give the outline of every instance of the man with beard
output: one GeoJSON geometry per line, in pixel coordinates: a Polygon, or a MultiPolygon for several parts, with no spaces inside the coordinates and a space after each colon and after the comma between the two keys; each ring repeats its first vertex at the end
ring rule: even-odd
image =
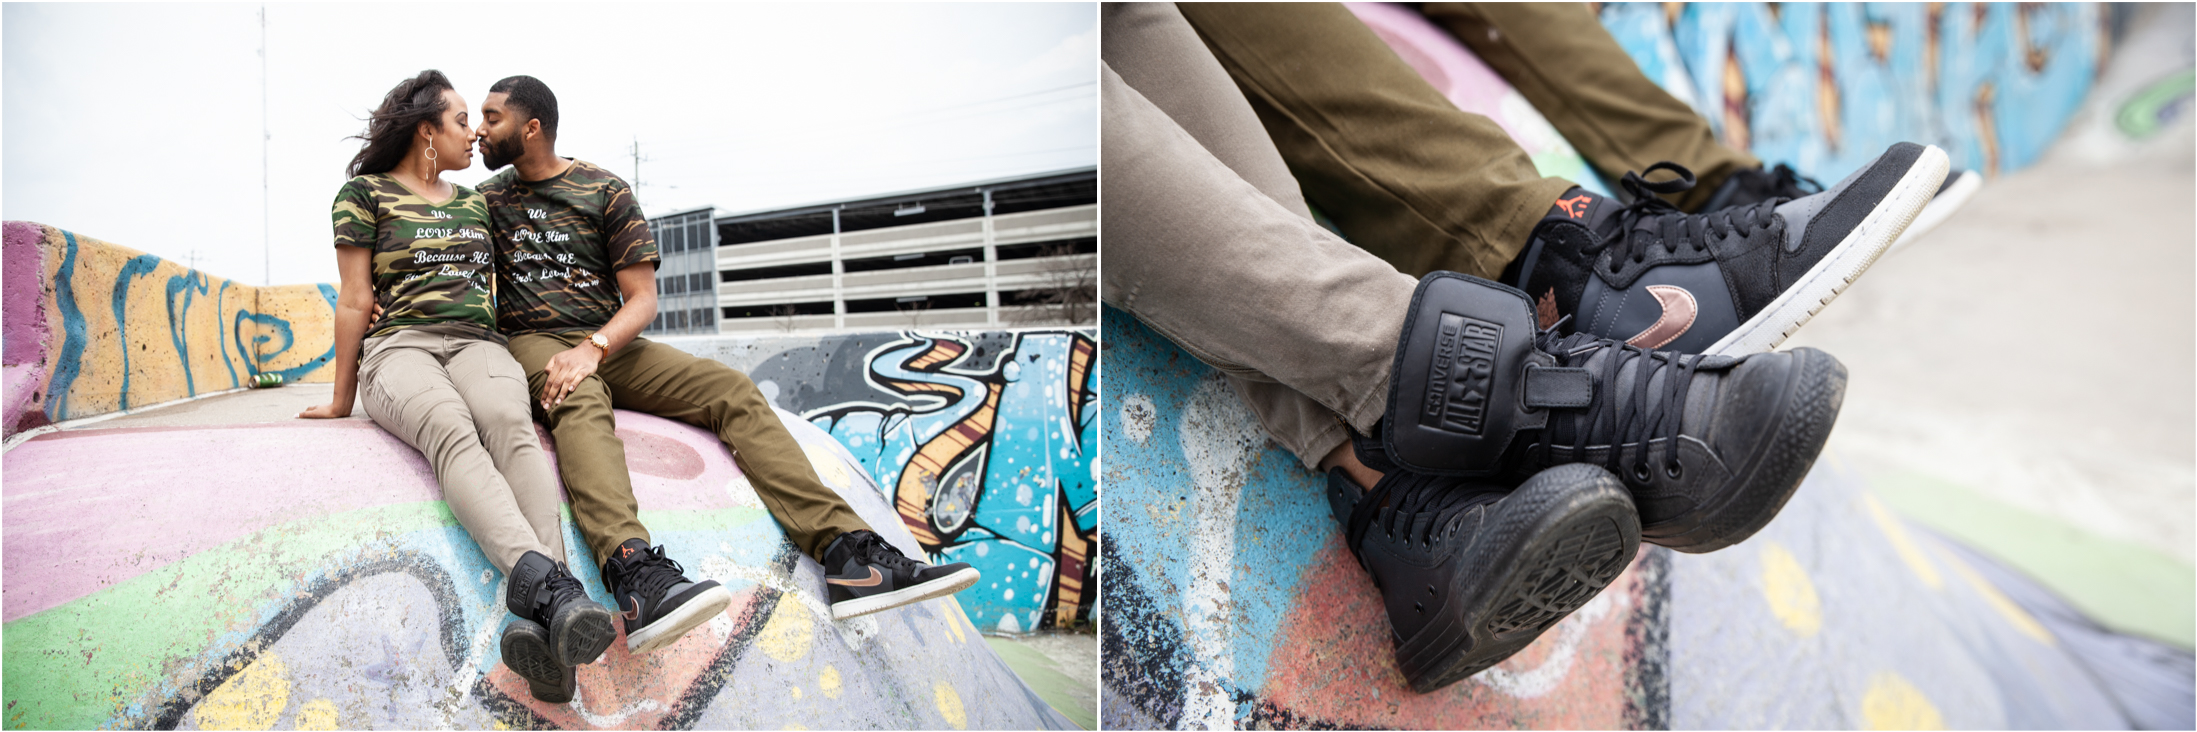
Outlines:
{"type": "Polygon", "coordinates": [[[530,76],[512,76],[494,84],[483,104],[479,136],[489,169],[504,168],[478,187],[487,199],[499,269],[498,322],[528,378],[539,418],[550,427],[574,519],[620,607],[631,652],[661,649],[728,607],[732,596],[714,580],[691,581],[639,523],[622,443],[614,433],[613,407],[655,414],[707,429],[720,437],[768,510],[799,549],[823,563],[834,618],[845,619],[951,593],[976,583],[979,573],[962,562],[936,567],[908,558],[872,531],[842,498],[821,483],[802,450],[749,377],[721,363],[636,336],[655,318],[657,246],[628,184],[600,166],[555,154],[558,106],[548,86],[530,76]]]}

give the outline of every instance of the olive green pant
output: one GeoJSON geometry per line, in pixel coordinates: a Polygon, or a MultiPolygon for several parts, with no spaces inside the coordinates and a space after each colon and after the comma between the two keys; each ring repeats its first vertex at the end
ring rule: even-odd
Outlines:
{"type": "MultiPolygon", "coordinates": [[[[1349,240],[1411,275],[1446,269],[1494,279],[1522,251],[1533,228],[1572,182],[1540,176],[1528,155],[1491,119],[1458,110],[1342,5],[1323,3],[1185,3],[1177,7],[1246,97],[1309,202],[1323,211],[1349,240]]],[[[1730,172],[1760,165],[1751,155],[1718,144],[1706,119],[1650,81],[1582,3],[1431,3],[1423,12],[1456,35],[1543,113],[1595,169],[1612,178],[1666,159],[1694,170],[1700,185],[1673,201],[1689,208],[1701,206],[1730,172]]]]}
{"type": "MultiPolygon", "coordinates": [[[[613,408],[647,413],[700,427],[719,436],[767,509],[798,548],[820,561],[825,547],[841,533],[871,529],[839,495],[821,483],[803,450],[747,375],[714,360],[697,357],[670,346],[639,338],[613,353],[560,404],[544,413],[536,400],[536,415],[547,424],[555,441],[557,460],[576,524],[598,563],[627,539],[651,540],[646,528],[640,523],[622,441],[616,436],[613,408]]],[[[525,370],[532,395],[542,394],[550,358],[585,341],[586,333],[530,333],[512,337],[509,350],[525,370]]]]}

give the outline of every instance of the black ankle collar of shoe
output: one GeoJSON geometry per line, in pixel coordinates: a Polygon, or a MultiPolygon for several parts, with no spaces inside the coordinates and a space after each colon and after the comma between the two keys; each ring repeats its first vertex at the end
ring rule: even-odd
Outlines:
{"type": "MultiPolygon", "coordinates": [[[[1539,379],[1529,367],[1555,367],[1555,359],[1535,349],[1536,323],[1530,299],[1519,290],[1454,272],[1436,272],[1422,279],[1413,296],[1393,362],[1386,414],[1380,428],[1382,445],[1392,462],[1405,469],[1430,475],[1487,476],[1501,470],[1501,458],[1518,431],[1544,427],[1547,413],[1527,402],[1528,382],[1539,379]]],[[[1531,390],[1537,394],[1569,392],[1568,386],[1531,390]]]]}

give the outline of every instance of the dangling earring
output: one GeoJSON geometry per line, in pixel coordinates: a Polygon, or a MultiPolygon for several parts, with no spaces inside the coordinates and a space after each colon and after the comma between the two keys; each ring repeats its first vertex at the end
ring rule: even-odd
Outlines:
{"type": "Polygon", "coordinates": [[[430,163],[436,162],[437,158],[437,153],[435,149],[432,145],[432,134],[427,137],[428,145],[423,154],[430,163]]]}

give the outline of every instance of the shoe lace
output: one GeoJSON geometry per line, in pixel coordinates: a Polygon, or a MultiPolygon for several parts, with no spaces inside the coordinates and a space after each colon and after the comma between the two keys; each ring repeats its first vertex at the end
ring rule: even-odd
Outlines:
{"type": "Polygon", "coordinates": [[[1383,506],[1391,507],[1390,520],[1379,527],[1392,538],[1400,528],[1406,531],[1405,541],[1429,547],[1447,538],[1472,508],[1499,500],[1506,492],[1492,487],[1457,479],[1396,470],[1388,473],[1355,502],[1347,532],[1348,545],[1355,549],[1376,525],[1383,506]],[[1416,519],[1421,515],[1429,515],[1422,532],[1415,535],[1410,531],[1422,523],[1416,519]]]}
{"type": "Polygon", "coordinates": [[[549,598],[549,608],[559,607],[568,602],[587,599],[585,587],[570,571],[568,566],[561,562],[557,562],[557,571],[551,572],[544,582],[549,598]]]}
{"type": "Polygon", "coordinates": [[[1612,350],[1603,364],[1598,387],[1585,408],[1554,410],[1537,446],[1543,464],[1547,464],[1555,441],[1557,412],[1568,412],[1572,418],[1572,459],[1581,462],[1587,444],[1605,437],[1610,447],[1604,466],[1633,485],[1647,484],[1651,479],[1650,456],[1652,439],[1663,438],[1663,468],[1675,477],[1683,471],[1675,456],[1687,398],[1694,373],[1706,356],[1650,350],[1582,333],[1563,337],[1558,333],[1568,316],[1547,330],[1536,331],[1536,347],[1555,356],[1561,366],[1584,365],[1596,351],[1612,350]],[[1661,408],[1648,413],[1650,385],[1656,373],[1665,373],[1661,408]],[[1637,362],[1628,398],[1618,398],[1623,385],[1617,384],[1625,364],[1637,362]],[[1637,443],[1633,463],[1626,465],[1627,444],[1637,443]]]}
{"type": "Polygon", "coordinates": [[[658,546],[649,549],[633,557],[615,563],[616,583],[625,589],[641,593],[645,597],[659,597],[675,585],[687,581],[683,568],[678,562],[667,557],[664,547],[658,546]]]}
{"type": "Polygon", "coordinates": [[[1823,192],[1827,188],[1814,178],[1803,176],[1787,165],[1781,163],[1770,172],[1771,182],[1769,190],[1772,196],[1792,199],[1823,192]]]}
{"type": "Polygon", "coordinates": [[[859,545],[857,555],[865,559],[872,564],[877,564],[908,572],[914,572],[923,568],[924,564],[905,556],[895,547],[873,532],[858,536],[859,545]]]}
{"type": "MultiPolygon", "coordinates": [[[[1774,197],[1754,204],[1691,215],[1658,195],[1679,193],[1695,187],[1696,179],[1689,169],[1671,162],[1659,162],[1640,172],[1627,172],[1619,183],[1634,199],[1616,212],[1617,230],[1606,239],[1596,233],[1581,253],[1591,256],[1605,249],[1613,250],[1608,267],[1614,275],[1628,259],[1635,263],[1644,261],[1650,249],[1658,244],[1666,251],[1675,254],[1684,246],[1689,251],[1703,250],[1710,239],[1724,237],[1735,231],[1743,235],[1757,230],[1784,226],[1782,218],[1774,215],[1775,206],[1788,199],[1774,197]],[[1656,182],[1647,181],[1644,176],[1661,170],[1675,173],[1677,178],[1656,182]],[[1654,242],[1642,241],[1640,231],[1653,231],[1656,235],[1654,242]]],[[[1560,215],[1550,215],[1538,224],[1534,235],[1539,236],[1539,226],[1571,219],[1560,215]]],[[[1790,169],[1780,165],[1783,174],[1798,177],[1790,169]]]]}

